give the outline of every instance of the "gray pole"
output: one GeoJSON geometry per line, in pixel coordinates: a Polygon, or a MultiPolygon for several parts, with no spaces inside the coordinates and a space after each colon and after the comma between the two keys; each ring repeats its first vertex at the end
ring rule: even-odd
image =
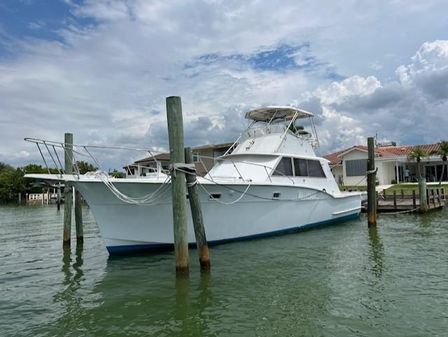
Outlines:
{"type": "MultiPolygon", "coordinates": [[[[201,269],[206,270],[210,270],[210,259],[208,246],[207,242],[202,213],[198,190],[196,182],[196,176],[192,174],[187,174],[186,177],[191,212],[194,226],[195,235],[199,257],[201,269]]],[[[193,160],[191,148],[185,148],[185,162],[188,164],[192,164],[193,160]]]]}
{"type": "Polygon", "coordinates": [[[376,208],[377,206],[375,185],[376,185],[375,159],[374,154],[374,137],[368,137],[368,150],[367,173],[367,184],[368,202],[367,206],[368,218],[368,226],[371,227],[376,226],[377,220],[377,212],[376,208]]]}
{"type": "MultiPolygon", "coordinates": [[[[64,194],[64,223],[63,240],[63,244],[69,246],[71,237],[71,219],[72,215],[73,193],[72,185],[65,181],[64,194]]],[[[73,134],[69,133],[65,133],[64,137],[65,141],[64,151],[65,163],[65,174],[73,174],[73,134]]]]}
{"type": "Polygon", "coordinates": [[[171,181],[172,191],[173,222],[174,238],[174,245],[176,261],[176,271],[179,273],[188,273],[189,267],[187,230],[186,185],[185,174],[175,169],[174,165],[185,163],[184,146],[183,121],[182,116],[181,98],[177,96],[166,97],[166,104],[169,140],[170,154],[170,159],[172,167],[171,181]]]}

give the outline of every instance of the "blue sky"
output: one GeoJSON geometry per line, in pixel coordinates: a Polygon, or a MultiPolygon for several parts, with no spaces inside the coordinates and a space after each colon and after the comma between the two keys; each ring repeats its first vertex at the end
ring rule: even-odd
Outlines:
{"type": "MultiPolygon", "coordinates": [[[[0,6],[0,160],[16,165],[38,160],[37,151],[22,140],[25,136],[59,140],[65,132],[73,132],[77,143],[119,145],[136,147],[149,146],[160,151],[167,147],[164,98],[170,95],[182,95],[185,115],[186,143],[192,145],[232,141],[245,126],[244,113],[249,108],[267,104],[296,105],[316,112],[323,153],[365,142],[366,137],[377,133],[381,139],[407,144],[431,143],[447,138],[448,113],[448,20],[445,2],[441,0],[428,0],[424,2],[393,1],[293,1],[127,0],[78,0],[3,0],[0,6]]],[[[119,167],[134,158],[124,154],[107,160],[109,166],[119,167]]]]}

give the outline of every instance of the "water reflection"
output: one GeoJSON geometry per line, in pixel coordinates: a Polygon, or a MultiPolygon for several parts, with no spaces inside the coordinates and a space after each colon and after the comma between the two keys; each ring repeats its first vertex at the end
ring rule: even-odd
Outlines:
{"type": "Polygon", "coordinates": [[[377,279],[381,278],[383,274],[384,264],[384,248],[377,230],[377,226],[373,226],[368,229],[370,253],[369,252],[369,257],[371,261],[371,270],[377,279]]]}
{"type": "Polygon", "coordinates": [[[70,247],[63,246],[62,266],[61,269],[63,276],[62,289],[54,295],[53,299],[55,303],[63,306],[64,310],[57,322],[57,329],[61,329],[69,331],[75,328],[82,310],[82,297],[79,293],[82,286],[82,282],[84,275],[82,267],[84,262],[83,257],[83,246],[77,244],[73,260],[72,253],[70,247]]]}

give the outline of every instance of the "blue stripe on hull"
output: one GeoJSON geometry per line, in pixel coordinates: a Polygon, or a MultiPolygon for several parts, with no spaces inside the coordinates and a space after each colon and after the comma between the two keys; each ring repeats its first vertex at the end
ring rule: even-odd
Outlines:
{"type": "MultiPolygon", "coordinates": [[[[300,227],[296,227],[269,232],[258,234],[242,237],[219,240],[211,241],[208,242],[209,246],[232,242],[239,241],[244,241],[268,237],[279,235],[304,231],[318,227],[322,227],[341,222],[359,218],[360,213],[356,213],[341,217],[320,222],[305,225],[300,227]]],[[[174,244],[140,244],[138,245],[132,245],[110,246],[107,247],[108,252],[113,255],[128,254],[143,252],[156,252],[174,250],[174,244]]],[[[194,248],[197,244],[191,243],[188,247],[194,248]]]]}

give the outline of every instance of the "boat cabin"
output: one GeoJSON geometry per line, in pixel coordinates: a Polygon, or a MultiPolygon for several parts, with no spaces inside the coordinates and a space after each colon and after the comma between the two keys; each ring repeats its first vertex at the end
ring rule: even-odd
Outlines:
{"type": "MultiPolygon", "coordinates": [[[[222,156],[217,164],[208,174],[208,178],[215,179],[226,179],[231,180],[294,184],[316,184],[328,187],[328,181],[334,180],[327,160],[316,156],[314,150],[318,143],[315,131],[314,124],[310,121],[310,131],[304,129],[303,120],[313,118],[313,113],[292,107],[271,106],[253,110],[246,113],[246,118],[252,122],[225,155],[222,156]]],[[[337,188],[335,183],[330,187],[337,188]]]]}

